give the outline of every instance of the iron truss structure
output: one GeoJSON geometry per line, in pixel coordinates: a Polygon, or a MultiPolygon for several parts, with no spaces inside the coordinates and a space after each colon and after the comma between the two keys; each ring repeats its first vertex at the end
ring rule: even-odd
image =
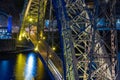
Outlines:
{"type": "MultiPolygon", "coordinates": [[[[116,33],[119,33],[119,26],[120,25],[116,26],[116,23],[119,17],[119,14],[117,17],[116,8],[117,0],[51,0],[52,2],[52,6],[53,6],[59,29],[61,41],[61,45],[63,56],[64,80],[114,80],[118,79],[118,75],[119,67],[118,62],[119,64],[118,55],[119,50],[118,43],[119,35],[116,33]]],[[[46,4],[47,0],[29,0],[29,2],[27,1],[26,0],[24,8],[22,15],[22,26],[20,32],[20,39],[24,32],[26,27],[31,24],[37,26],[37,35],[39,40],[39,37],[42,38],[41,34],[43,34],[44,25],[45,15],[46,4]],[[33,19],[32,23],[30,19],[31,18],[33,19]]]]}
{"type": "Polygon", "coordinates": [[[47,3],[46,5],[47,1],[47,0],[42,1],[44,0],[25,0],[24,4],[24,8],[21,15],[21,26],[19,40],[21,38],[23,33],[24,33],[25,29],[25,28],[30,27],[32,26],[30,25],[32,25],[36,26],[37,30],[37,34],[38,40],[40,40],[38,39],[43,37],[42,34],[43,36],[44,23],[45,15],[46,7],[47,3]],[[37,27],[38,26],[40,27],[37,27]]]}
{"type": "MultiPolygon", "coordinates": [[[[19,37],[20,42],[22,40],[26,40],[26,39],[33,44],[32,48],[32,50],[34,45],[34,50],[38,53],[39,53],[42,58],[43,59],[41,59],[44,65],[47,66],[47,67],[49,71],[48,73],[50,74],[51,78],[51,79],[56,80],[62,80],[63,78],[62,62],[58,56],[56,54],[46,43],[44,39],[45,34],[44,30],[45,22],[45,13],[47,5],[47,0],[26,0],[24,4],[24,8],[21,16],[21,27],[19,37]]],[[[51,15],[49,18],[51,19],[51,15]]],[[[24,45],[20,44],[23,46],[26,46],[24,45]]],[[[25,43],[25,41],[22,42],[25,43]]],[[[49,30],[48,32],[50,32],[49,30]]]]}
{"type": "Polygon", "coordinates": [[[119,25],[117,28],[116,24],[117,18],[116,20],[118,14],[116,12],[116,5],[118,1],[114,0],[53,0],[52,2],[56,13],[59,29],[61,36],[61,42],[64,44],[62,45],[64,56],[64,70],[65,74],[64,75],[66,80],[117,80],[118,76],[118,69],[119,71],[118,65],[118,61],[119,61],[117,57],[118,55],[118,37],[117,33],[119,32],[119,25]]]}

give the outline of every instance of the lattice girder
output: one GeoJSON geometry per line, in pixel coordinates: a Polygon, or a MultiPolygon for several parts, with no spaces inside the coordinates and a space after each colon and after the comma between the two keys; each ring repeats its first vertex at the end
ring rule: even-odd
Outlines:
{"type": "Polygon", "coordinates": [[[23,8],[26,8],[22,10],[24,10],[22,14],[23,14],[22,17],[23,20],[20,22],[22,23],[21,25],[20,36],[18,37],[22,37],[23,32],[24,34],[25,28],[27,28],[31,25],[35,26],[39,29],[36,29],[39,31],[37,31],[39,36],[40,36],[40,32],[43,32],[44,26],[45,13],[47,0],[26,0],[25,4],[26,3],[28,3],[24,5],[27,6],[23,8]]]}
{"type": "MultiPolygon", "coordinates": [[[[102,8],[105,7],[105,9],[107,9],[109,6],[103,6],[102,2],[99,0],[95,1],[95,2],[93,1],[92,9],[87,7],[90,6],[83,1],[85,0],[59,0],[58,3],[61,4],[56,7],[58,8],[56,9],[61,10],[61,14],[59,16],[59,20],[61,21],[62,29],[62,34],[64,45],[64,54],[66,62],[66,69],[67,67],[66,74],[67,76],[65,77],[70,77],[66,79],[71,80],[77,80],[77,78],[75,79],[76,75],[75,75],[76,73],[78,77],[79,74],[79,79],[88,80],[88,79],[95,80],[93,79],[102,80],[113,80],[115,77],[115,68],[116,62],[115,60],[111,55],[113,49],[114,52],[116,50],[115,47],[115,38],[116,32],[115,34],[111,33],[111,34],[114,39],[111,39],[111,44],[113,44],[112,48],[109,44],[110,43],[106,43],[105,39],[106,39],[102,33],[105,32],[105,35],[108,35],[107,32],[103,31],[109,28],[110,28],[110,30],[114,29],[110,27],[112,23],[113,26],[114,22],[111,22],[114,17],[114,16],[111,12],[112,16],[109,15],[106,11],[114,11],[112,7],[111,9],[105,11],[105,10],[102,10],[99,8],[102,6],[102,8]],[[101,29],[97,24],[98,19],[102,17],[105,17],[108,22],[107,27],[106,26],[102,26],[103,29],[102,32],[98,30],[102,30],[101,29]],[[99,2],[99,6],[95,6],[98,4],[99,2]],[[110,49],[111,53],[109,53],[109,51],[110,49]],[[97,12],[100,11],[100,13],[97,12]],[[113,62],[110,61],[113,60],[113,62]],[[72,66],[73,64],[75,66],[72,66]],[[74,69],[72,70],[71,68],[72,68],[74,69]],[[115,62],[114,64],[112,63],[115,62]],[[77,68],[77,73],[76,71],[77,68]],[[66,16],[67,14],[67,18],[66,16]],[[75,74],[73,74],[74,72],[75,74]]],[[[112,5],[113,8],[115,3],[113,0],[114,4],[110,4],[106,2],[105,4],[110,5],[112,5]]],[[[114,30],[113,32],[115,32],[115,29],[114,30]]],[[[111,1],[110,1],[111,3],[113,2],[111,1]]],[[[115,26],[113,27],[115,28],[115,26]]],[[[110,32],[109,30],[108,32],[110,32]]]]}

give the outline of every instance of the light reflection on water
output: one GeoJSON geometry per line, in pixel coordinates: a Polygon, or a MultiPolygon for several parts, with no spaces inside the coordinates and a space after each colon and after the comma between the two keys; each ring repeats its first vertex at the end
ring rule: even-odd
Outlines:
{"type": "Polygon", "coordinates": [[[29,54],[28,56],[26,65],[25,70],[25,80],[32,80],[34,77],[36,73],[36,65],[35,67],[36,63],[36,60],[37,62],[35,54],[29,54]]]}
{"type": "Polygon", "coordinates": [[[0,80],[9,80],[10,78],[12,68],[11,70],[10,67],[11,69],[11,65],[9,65],[9,61],[3,60],[5,61],[0,62],[0,72],[3,72],[1,73],[0,74],[0,80]],[[6,76],[6,72],[8,75],[9,76],[6,76]],[[8,71],[10,70],[10,72],[8,71]]]}
{"type": "Polygon", "coordinates": [[[16,63],[15,66],[14,70],[15,74],[14,72],[15,76],[15,80],[24,80],[24,70],[26,62],[26,60],[25,62],[26,58],[24,54],[21,53],[17,55],[16,63]]]}
{"type": "Polygon", "coordinates": [[[4,57],[3,55],[2,57],[0,53],[0,80],[50,80],[50,79],[47,73],[44,68],[44,67],[42,63],[35,53],[31,52],[27,54],[20,53],[18,54],[13,54],[9,55],[9,58],[6,53],[5,55],[4,53],[4,57]]]}

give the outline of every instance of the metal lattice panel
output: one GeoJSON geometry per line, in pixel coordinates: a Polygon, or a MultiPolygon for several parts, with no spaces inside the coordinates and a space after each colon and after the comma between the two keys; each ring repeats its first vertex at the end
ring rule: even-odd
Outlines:
{"type": "Polygon", "coordinates": [[[117,75],[117,69],[115,69],[115,66],[117,66],[117,61],[115,57],[116,57],[117,51],[117,36],[116,38],[117,33],[116,32],[117,30],[115,26],[115,7],[116,1],[104,1],[99,0],[93,1],[91,0],[91,3],[87,3],[83,1],[85,0],[59,0],[55,2],[52,2],[55,4],[53,4],[57,12],[58,19],[59,25],[61,22],[61,29],[64,46],[64,53],[66,64],[66,79],[69,80],[95,80],[93,79],[100,80],[115,80],[117,75]],[[104,23],[106,24],[102,25],[101,26],[102,22],[99,26],[99,23],[102,18],[106,19],[105,20],[104,23]]]}
{"type": "MultiPolygon", "coordinates": [[[[116,57],[118,52],[117,49],[117,29],[115,23],[116,19],[115,14],[115,8],[116,0],[106,1],[102,0],[95,0],[90,3],[85,2],[85,0],[53,0],[52,2],[56,13],[59,28],[63,42],[63,47],[65,63],[64,67],[65,71],[64,77],[68,80],[115,80],[117,76],[117,69],[115,69],[117,66],[117,61],[116,57]],[[102,20],[105,24],[100,23],[102,20]]],[[[23,21],[21,30],[20,34],[22,34],[27,26],[27,25],[31,24],[35,26],[42,26],[40,27],[36,27],[38,28],[37,35],[39,36],[40,34],[43,30],[45,11],[46,1],[48,0],[29,0],[25,7],[26,8],[23,14],[23,21]],[[29,22],[29,18],[33,19],[32,23],[29,22]]]]}
{"type": "Polygon", "coordinates": [[[41,34],[39,33],[43,34],[44,24],[45,13],[47,0],[42,1],[44,0],[30,0],[28,1],[26,0],[23,11],[22,16],[21,20],[22,18],[21,24],[22,22],[21,27],[22,25],[20,32],[20,38],[21,36],[25,30],[26,26],[27,28],[29,24],[31,24],[35,26],[38,28],[37,31],[38,29],[37,33],[38,31],[38,36],[41,34]],[[32,21],[29,20],[32,19],[32,21]],[[40,26],[38,27],[36,26],[40,26]]]}

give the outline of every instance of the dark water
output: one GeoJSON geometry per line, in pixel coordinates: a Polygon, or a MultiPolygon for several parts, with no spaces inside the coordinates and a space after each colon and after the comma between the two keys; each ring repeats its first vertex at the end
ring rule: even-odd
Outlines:
{"type": "Polygon", "coordinates": [[[36,53],[32,52],[28,52],[26,53],[15,53],[17,54],[13,53],[14,54],[10,53],[0,53],[0,80],[50,80],[50,78],[48,74],[46,68],[45,70],[44,66],[38,57],[36,53]]]}

